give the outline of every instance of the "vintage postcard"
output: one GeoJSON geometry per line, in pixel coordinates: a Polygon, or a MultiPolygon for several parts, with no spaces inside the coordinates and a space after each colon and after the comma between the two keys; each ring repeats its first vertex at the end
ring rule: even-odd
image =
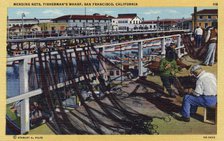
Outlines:
{"type": "Polygon", "coordinates": [[[1,82],[0,86],[1,96],[1,120],[0,141],[13,140],[113,140],[202,140],[224,140],[223,133],[223,97],[222,93],[223,75],[223,38],[223,2],[218,0],[196,1],[191,0],[177,1],[131,1],[119,0],[104,2],[98,0],[90,1],[33,1],[12,0],[8,1],[1,1],[1,52],[1,82]]]}

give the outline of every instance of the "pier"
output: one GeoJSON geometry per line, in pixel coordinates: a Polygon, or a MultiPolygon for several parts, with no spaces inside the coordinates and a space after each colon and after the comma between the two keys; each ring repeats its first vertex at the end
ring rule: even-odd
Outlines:
{"type": "MultiPolygon", "coordinates": [[[[177,47],[175,48],[179,58],[182,58],[188,64],[197,64],[199,61],[188,56],[189,50],[184,43],[183,38],[192,34],[185,30],[179,30],[177,31],[168,31],[146,32],[112,34],[108,35],[70,36],[23,39],[9,39],[7,42],[7,50],[8,52],[7,65],[11,65],[17,63],[19,67],[19,76],[20,90],[19,95],[7,98],[6,103],[11,104],[20,101],[21,111],[20,118],[21,134],[30,133],[30,98],[37,96],[41,96],[50,103],[53,102],[51,98],[56,98],[57,104],[52,103],[49,107],[50,111],[53,116],[53,120],[48,124],[55,134],[157,134],[161,133],[168,134],[181,134],[184,130],[175,131],[171,130],[172,122],[182,127],[182,123],[176,122],[171,113],[172,109],[177,112],[181,105],[181,95],[174,100],[164,97],[160,98],[159,94],[164,93],[158,76],[151,76],[152,72],[143,65],[147,62],[153,60],[157,57],[162,58],[165,56],[166,40],[171,39],[176,42],[177,47]],[[135,59],[138,72],[138,76],[134,79],[128,79],[127,71],[124,67],[124,62],[121,54],[126,50],[130,49],[130,45],[132,50],[136,50],[137,55],[135,59]],[[60,89],[68,89],[68,91],[73,91],[73,97],[76,107],[68,110],[61,102],[59,93],[60,89]],[[112,84],[108,77],[108,66],[120,71],[119,75],[120,79],[116,81],[110,90],[104,89],[104,85],[112,84]],[[39,66],[40,76],[32,76],[38,85],[35,90],[30,90],[29,72],[32,65],[39,66]],[[79,85],[80,81],[89,89],[92,100],[88,101],[84,100],[79,85]],[[152,54],[144,54],[144,49],[149,48],[155,40],[160,49],[158,55],[152,54]],[[120,53],[121,60],[117,64],[108,58],[105,54],[110,51],[116,51],[120,53]],[[64,71],[64,80],[60,80],[60,77],[54,77],[57,73],[55,64],[61,65],[64,71]],[[89,81],[95,76],[100,82],[100,90],[94,90],[95,85],[89,81]],[[99,63],[97,65],[93,63],[94,58],[99,63]],[[162,129],[170,129],[170,133],[162,129]],[[162,106],[167,103],[167,108],[162,106]],[[97,78],[102,75],[102,79],[97,78]],[[55,108],[60,110],[55,112],[55,108]],[[67,119],[69,123],[65,123],[67,119]],[[84,66],[85,62],[88,65],[84,66]]],[[[191,124],[187,125],[193,130],[188,133],[195,131],[192,126],[196,123],[200,128],[211,127],[205,133],[214,134],[211,129],[216,128],[216,125],[208,125],[194,119],[191,124]]],[[[187,70],[181,71],[179,77],[186,76],[187,70]]],[[[216,65],[213,68],[212,72],[216,72],[216,65]]],[[[200,134],[200,131],[195,132],[200,134]]]]}

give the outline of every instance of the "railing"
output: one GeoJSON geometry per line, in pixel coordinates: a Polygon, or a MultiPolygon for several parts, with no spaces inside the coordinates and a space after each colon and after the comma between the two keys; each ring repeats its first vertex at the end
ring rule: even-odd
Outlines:
{"type": "MultiPolygon", "coordinates": [[[[30,122],[29,115],[30,111],[29,104],[29,99],[34,96],[42,94],[42,90],[40,89],[29,91],[28,82],[28,62],[29,62],[31,58],[36,58],[38,54],[32,54],[30,55],[26,55],[15,57],[8,57],[7,59],[7,63],[15,61],[19,61],[20,91],[20,95],[14,97],[8,98],[7,99],[6,103],[9,104],[17,101],[21,101],[21,134],[23,134],[29,131],[30,129],[30,122]]],[[[117,46],[137,43],[138,47],[138,64],[139,76],[143,76],[143,46],[145,42],[149,42],[155,40],[160,40],[161,44],[161,56],[163,57],[165,54],[165,39],[168,38],[173,38],[173,37],[177,38],[177,46],[176,50],[179,57],[183,56],[187,52],[181,53],[180,49],[184,49],[184,45],[181,45],[181,36],[182,35],[179,34],[175,35],[159,37],[158,37],[146,39],[129,41],[120,43],[117,43],[106,45],[95,46],[95,48],[100,49],[102,49],[103,56],[105,52],[104,52],[107,47],[113,47],[117,46]]],[[[61,83],[56,85],[58,85],[58,87],[63,87],[64,83],[61,83]]],[[[72,52],[75,50],[71,49],[68,49],[67,52],[72,52]]],[[[51,54],[57,54],[56,50],[55,52],[51,52],[51,54]]],[[[69,84],[70,82],[69,81],[65,83],[69,84]]],[[[81,51],[81,48],[77,50],[81,51]]],[[[40,40],[36,41],[39,42],[39,41],[40,40]]]]}
{"type": "MultiPolygon", "coordinates": [[[[29,39],[36,38],[53,37],[70,36],[83,36],[83,33],[82,35],[80,30],[79,32],[81,33],[76,33],[72,32],[75,30],[68,30],[68,34],[66,30],[62,31],[57,30],[55,31],[37,31],[31,32],[28,34],[22,35],[18,35],[11,33],[8,38],[11,39],[25,39],[25,38],[29,39]]],[[[185,32],[189,32],[191,30],[185,29],[186,30],[181,29],[163,30],[159,31],[156,29],[149,29],[147,30],[144,29],[140,30],[134,30],[129,32],[127,31],[116,31],[102,32],[90,34],[86,34],[89,35],[98,36],[103,34],[104,35],[110,35],[125,34],[138,33],[136,32],[142,33],[143,31],[143,34],[148,33],[153,33],[168,32],[181,31],[185,32]]],[[[83,30],[82,32],[84,32],[83,30]]]]}
{"type": "Polygon", "coordinates": [[[187,33],[191,31],[189,30],[170,30],[172,31],[168,30],[170,31],[152,31],[136,32],[112,32],[108,34],[104,33],[106,34],[101,33],[103,34],[89,35],[83,35],[79,34],[81,35],[71,36],[54,36],[47,38],[41,38],[43,37],[36,38],[20,39],[8,39],[9,44],[10,43],[17,42],[23,42],[28,41],[26,42],[33,41],[41,41],[39,42],[50,40],[56,40],[61,39],[65,40],[68,39],[72,39],[76,38],[75,39],[91,37],[100,37],[113,35],[117,36],[130,35],[135,35],[146,34],[163,33],[181,32],[185,32],[187,33]]]}

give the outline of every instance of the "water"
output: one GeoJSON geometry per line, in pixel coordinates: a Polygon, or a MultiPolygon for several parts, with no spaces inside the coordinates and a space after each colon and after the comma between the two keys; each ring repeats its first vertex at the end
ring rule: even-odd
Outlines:
{"type": "MultiPolygon", "coordinates": [[[[20,86],[19,69],[19,65],[17,64],[12,65],[14,66],[9,66],[8,65],[6,74],[7,80],[7,98],[16,96],[20,94],[20,86]]],[[[60,61],[58,61],[59,66],[59,70],[58,68],[60,82],[64,82],[65,80],[63,71],[62,66],[60,61]]],[[[99,62],[95,59],[93,59],[92,62],[96,67],[98,70],[99,68],[99,62]]],[[[37,89],[37,86],[33,87],[29,87],[29,91],[37,89]]],[[[40,72],[38,71],[39,69],[39,65],[37,65],[37,76],[40,76],[40,72]]],[[[30,73],[30,65],[28,65],[28,73],[30,73]]],[[[73,59],[73,64],[76,65],[76,63],[73,59]]],[[[85,66],[85,68],[87,68],[90,66],[86,65],[85,66]]],[[[76,68],[75,66],[74,73],[76,72],[76,68]]],[[[85,62],[83,63],[85,64],[85,62]]]]}
{"type": "Polygon", "coordinates": [[[12,97],[18,95],[19,95],[20,88],[19,77],[19,69],[18,65],[15,65],[11,67],[7,67],[7,74],[6,72],[7,78],[6,76],[7,80],[7,97],[12,97]]]}

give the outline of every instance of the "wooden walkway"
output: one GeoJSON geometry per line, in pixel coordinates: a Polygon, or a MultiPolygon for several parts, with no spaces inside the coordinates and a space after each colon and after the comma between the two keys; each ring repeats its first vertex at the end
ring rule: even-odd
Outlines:
{"type": "MultiPolygon", "coordinates": [[[[140,119],[141,119],[143,114],[147,118],[142,122],[149,124],[148,128],[150,132],[147,134],[216,134],[217,130],[217,125],[208,124],[203,122],[202,114],[202,110],[200,107],[198,110],[198,116],[194,118],[191,118],[191,122],[187,123],[176,120],[173,116],[173,114],[178,115],[181,108],[182,97],[178,96],[175,98],[169,98],[167,92],[161,93],[162,85],[161,81],[159,76],[153,76],[149,75],[145,81],[147,81],[146,85],[138,82],[139,81],[128,82],[124,82],[126,83],[115,95],[117,99],[111,99],[111,96],[106,97],[100,101],[102,101],[103,105],[91,100],[87,102],[88,110],[83,105],[76,109],[68,111],[67,114],[69,118],[69,123],[73,125],[72,127],[76,127],[75,130],[68,127],[63,127],[68,129],[68,134],[74,134],[78,130],[85,134],[125,134],[129,133],[136,134],[145,134],[137,131],[132,131],[134,127],[138,130],[142,130],[138,126],[128,125],[130,120],[133,120],[133,118],[140,119]],[[112,114],[112,116],[108,116],[108,114],[112,114]]],[[[182,58],[184,63],[193,65],[196,64],[200,64],[200,61],[191,59],[191,58],[187,56],[182,58]]],[[[211,67],[209,66],[202,66],[205,70],[214,73],[216,76],[217,72],[217,66],[216,64],[211,67]]],[[[43,126],[42,126],[30,131],[30,134],[39,134],[38,128],[43,131],[43,126]]],[[[188,75],[188,71],[184,69],[176,76],[180,77],[188,75]]]]}

